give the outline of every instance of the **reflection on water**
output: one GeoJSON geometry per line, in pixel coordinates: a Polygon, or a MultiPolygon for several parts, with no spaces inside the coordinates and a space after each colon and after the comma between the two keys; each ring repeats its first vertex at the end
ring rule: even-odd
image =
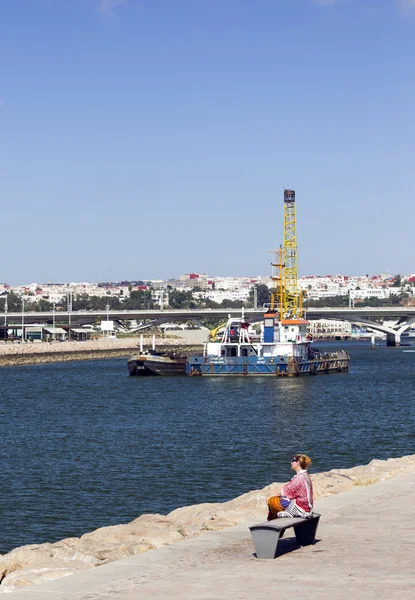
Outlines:
{"type": "MultiPolygon", "coordinates": [[[[0,499],[3,512],[1,553],[22,544],[50,541],[81,534],[101,526],[130,521],[144,512],[166,512],[186,504],[228,500],[251,489],[258,489],[274,481],[284,481],[290,477],[289,460],[294,452],[306,452],[312,457],[314,472],[366,463],[373,459],[415,453],[414,421],[415,355],[395,348],[378,347],[373,352],[368,345],[350,343],[352,366],[350,373],[298,378],[128,378],[125,359],[119,359],[4,368],[0,370],[2,393],[0,406],[3,476],[0,499]]],[[[345,342],[336,342],[335,347],[346,346],[345,342]]]]}

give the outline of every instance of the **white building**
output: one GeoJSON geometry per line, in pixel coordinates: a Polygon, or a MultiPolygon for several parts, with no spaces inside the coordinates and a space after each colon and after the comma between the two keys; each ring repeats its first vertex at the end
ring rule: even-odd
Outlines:
{"type": "Polygon", "coordinates": [[[243,277],[214,277],[215,290],[220,291],[237,291],[244,288],[250,289],[254,285],[251,280],[251,278],[243,277]]]}
{"type": "Polygon", "coordinates": [[[202,296],[203,298],[211,300],[220,304],[223,300],[240,301],[245,302],[248,298],[250,293],[250,289],[240,289],[235,291],[217,291],[205,292],[202,296]]]}
{"type": "Polygon", "coordinates": [[[168,290],[161,289],[157,289],[155,290],[151,290],[151,295],[152,299],[156,305],[157,304],[160,308],[168,307],[169,303],[169,295],[167,291],[168,290]]]}
{"type": "Polygon", "coordinates": [[[348,337],[351,335],[352,329],[351,323],[346,321],[339,321],[327,319],[318,319],[316,320],[310,320],[309,322],[310,324],[308,329],[313,339],[317,339],[321,338],[337,336],[344,337],[348,337]]]}

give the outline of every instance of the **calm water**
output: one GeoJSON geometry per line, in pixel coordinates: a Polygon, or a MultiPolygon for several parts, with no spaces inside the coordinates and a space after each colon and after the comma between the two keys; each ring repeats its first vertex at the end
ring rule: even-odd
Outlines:
{"type": "MultiPolygon", "coordinates": [[[[321,471],[366,463],[375,458],[395,457],[415,453],[415,353],[405,353],[400,349],[378,346],[374,352],[361,343],[350,343],[352,367],[351,373],[293,379],[269,378],[128,378],[126,359],[118,359],[0,368],[0,422],[2,466],[0,552],[6,552],[19,545],[52,541],[81,534],[101,526],[127,522],[146,512],[166,513],[181,505],[228,500],[249,490],[261,488],[273,481],[284,481],[290,477],[289,460],[294,452],[303,451],[313,457],[313,471],[321,471]]],[[[346,343],[336,342],[335,347],[346,347],[346,343]]],[[[329,344],[316,344],[322,349],[329,344]]]]}

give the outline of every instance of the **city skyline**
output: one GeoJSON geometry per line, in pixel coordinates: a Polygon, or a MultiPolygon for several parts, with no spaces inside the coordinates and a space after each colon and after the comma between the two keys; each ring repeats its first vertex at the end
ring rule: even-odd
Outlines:
{"type": "MultiPolygon", "coordinates": [[[[193,279],[193,276],[200,277],[200,281],[205,280],[211,282],[231,280],[251,280],[252,284],[258,281],[272,279],[272,274],[260,273],[253,275],[213,275],[196,271],[185,274],[179,274],[174,277],[165,279],[159,278],[138,278],[119,279],[96,281],[77,280],[69,281],[61,278],[53,281],[42,281],[33,279],[18,283],[13,284],[4,281],[0,281],[0,294],[3,287],[16,288],[20,288],[38,285],[42,286],[77,286],[84,285],[97,286],[114,284],[119,286],[139,283],[148,284],[178,282],[184,283],[188,277],[197,283],[198,279],[193,279]]],[[[411,272],[407,273],[390,273],[386,271],[378,273],[361,273],[345,274],[340,273],[322,274],[300,274],[298,278],[299,283],[309,279],[320,280],[329,279],[343,279],[346,281],[363,280],[394,281],[397,276],[404,281],[408,280],[411,284],[415,279],[415,273],[411,272]]]]}
{"type": "Polygon", "coordinates": [[[270,272],[270,250],[283,242],[283,187],[297,190],[297,231],[300,275],[323,273],[410,273],[415,215],[412,159],[415,142],[413,56],[415,48],[415,2],[408,0],[300,0],[290,3],[267,0],[243,3],[235,1],[145,0],[23,0],[0,6],[0,37],[5,60],[0,88],[0,178],[2,189],[3,255],[0,279],[14,286],[25,281],[114,281],[142,278],[168,279],[200,265],[200,271],[220,275],[270,272]]]}

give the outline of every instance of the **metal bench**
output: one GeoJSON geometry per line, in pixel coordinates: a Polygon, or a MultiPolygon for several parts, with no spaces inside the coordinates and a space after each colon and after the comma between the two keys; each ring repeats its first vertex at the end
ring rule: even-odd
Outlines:
{"type": "Polygon", "coordinates": [[[279,518],[249,527],[255,548],[257,558],[262,559],[276,559],[279,540],[287,529],[293,528],[298,546],[306,546],[314,543],[318,525],[321,515],[317,513],[312,513],[312,516],[305,518],[279,518]]]}

